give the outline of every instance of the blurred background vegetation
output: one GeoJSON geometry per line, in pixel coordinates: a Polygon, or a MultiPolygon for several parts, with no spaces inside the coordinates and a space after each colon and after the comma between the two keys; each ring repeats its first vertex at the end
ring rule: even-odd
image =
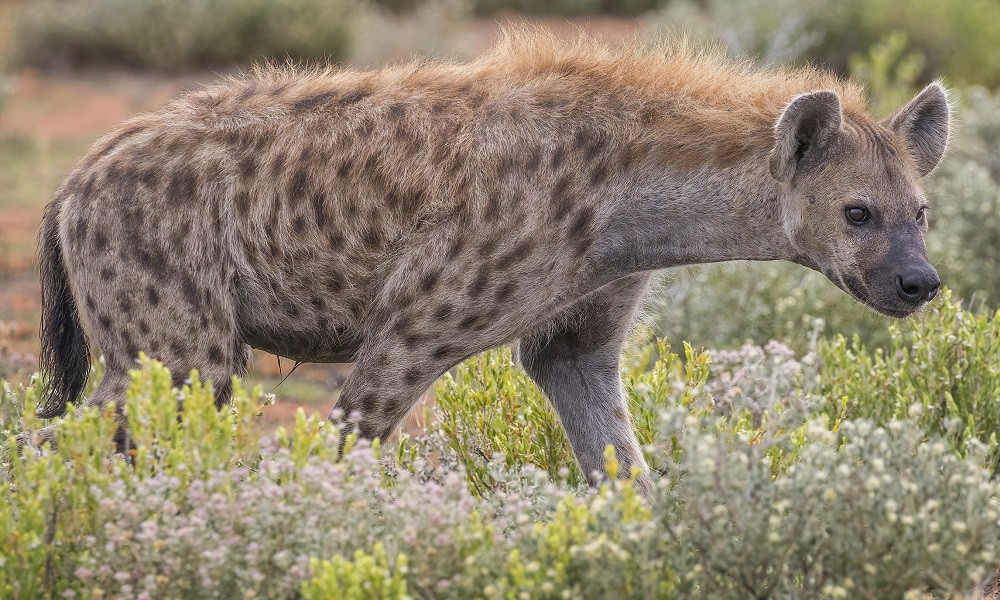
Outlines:
{"type": "MultiPolygon", "coordinates": [[[[1000,306],[1000,51],[1000,1],[980,0],[544,0],[0,0],[0,242],[0,376],[12,377],[34,371],[37,323],[37,286],[33,276],[34,232],[45,202],[86,145],[129,114],[153,108],[173,95],[258,60],[328,61],[370,66],[420,55],[468,58],[488,47],[503,23],[521,18],[540,22],[567,36],[582,30],[610,40],[646,42],[676,33],[769,63],[815,64],[862,81],[868,88],[874,113],[886,115],[930,80],[940,79],[952,89],[957,111],[957,129],[948,159],[926,182],[932,203],[929,252],[955,297],[975,309],[1000,306]]],[[[656,331],[678,344],[688,339],[698,347],[727,348],[778,339],[801,352],[817,334],[845,333],[873,346],[890,344],[889,321],[863,308],[816,274],[788,264],[734,264],[676,269],[662,275],[647,314],[656,331]]],[[[322,412],[333,403],[329,390],[343,381],[343,370],[305,367],[277,390],[279,397],[311,405],[322,412]]],[[[276,383],[280,374],[274,357],[257,358],[254,374],[264,384],[276,383]]]]}

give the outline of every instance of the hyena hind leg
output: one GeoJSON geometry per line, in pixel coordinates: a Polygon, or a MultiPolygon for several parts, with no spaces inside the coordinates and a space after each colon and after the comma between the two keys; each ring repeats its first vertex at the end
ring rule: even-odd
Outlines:
{"type": "Polygon", "coordinates": [[[632,466],[639,467],[638,489],[648,500],[653,492],[647,466],[633,428],[620,376],[620,355],[624,341],[648,281],[648,275],[640,274],[608,285],[589,295],[573,308],[574,316],[571,323],[553,335],[547,332],[522,339],[519,346],[519,359],[526,371],[545,393],[559,417],[581,469],[592,484],[597,482],[605,466],[604,451],[609,444],[613,447],[620,465],[620,477],[628,477],[632,466]]]}
{"type": "Polygon", "coordinates": [[[443,353],[420,347],[408,350],[402,342],[389,341],[361,352],[352,372],[343,386],[340,396],[329,419],[341,428],[341,449],[347,433],[357,432],[361,438],[386,440],[438,377],[462,358],[460,349],[443,353]]]}

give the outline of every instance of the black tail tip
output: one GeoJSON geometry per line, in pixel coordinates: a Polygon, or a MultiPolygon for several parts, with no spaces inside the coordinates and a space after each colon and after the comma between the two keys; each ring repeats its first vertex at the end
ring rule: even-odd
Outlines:
{"type": "Polygon", "coordinates": [[[36,417],[43,419],[52,419],[64,415],[67,410],[67,402],[58,398],[55,394],[51,394],[37,406],[35,413],[36,417]]]}

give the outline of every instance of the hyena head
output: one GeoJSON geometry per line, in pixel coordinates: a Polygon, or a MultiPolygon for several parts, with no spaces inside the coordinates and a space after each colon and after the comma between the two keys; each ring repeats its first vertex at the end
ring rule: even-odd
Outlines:
{"type": "Polygon", "coordinates": [[[776,141],[770,155],[770,174],[781,183],[781,207],[784,230],[798,254],[796,261],[822,273],[843,290],[883,314],[900,318],[910,315],[935,296],[941,283],[937,273],[927,259],[924,237],[928,227],[927,202],[920,180],[939,163],[948,142],[950,111],[945,90],[937,83],[930,85],[888,119],[877,123],[865,115],[843,113],[838,95],[831,91],[818,91],[797,96],[786,106],[775,127],[776,141]]]}

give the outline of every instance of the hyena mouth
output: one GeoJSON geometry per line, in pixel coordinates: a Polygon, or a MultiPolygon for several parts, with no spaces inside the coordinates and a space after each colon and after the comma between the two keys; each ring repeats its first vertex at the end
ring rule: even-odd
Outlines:
{"type": "Polygon", "coordinates": [[[904,307],[893,302],[885,302],[875,298],[871,295],[869,287],[864,284],[861,278],[853,276],[841,276],[840,279],[842,288],[857,300],[869,306],[884,315],[895,318],[904,318],[909,316],[921,308],[924,305],[908,305],[904,307]]]}

